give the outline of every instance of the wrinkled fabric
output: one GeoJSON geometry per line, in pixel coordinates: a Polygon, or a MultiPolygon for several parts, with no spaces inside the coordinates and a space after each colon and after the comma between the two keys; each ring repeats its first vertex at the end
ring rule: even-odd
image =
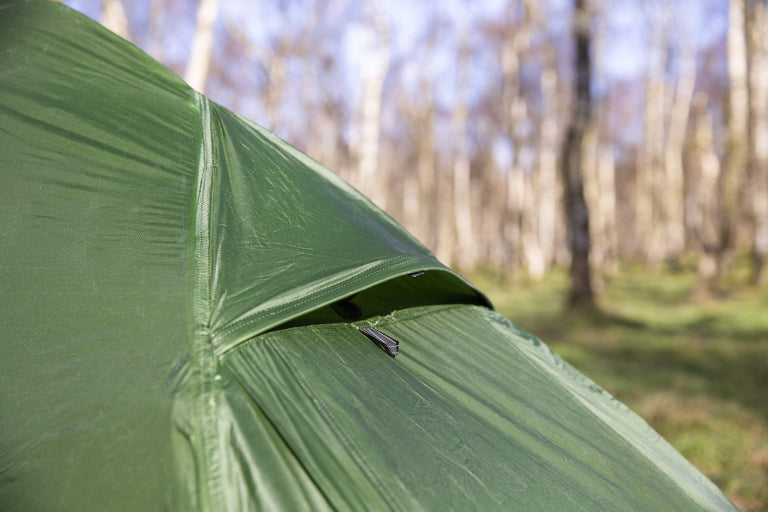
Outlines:
{"type": "Polygon", "coordinates": [[[2,341],[0,376],[0,510],[157,510],[168,506],[167,485],[174,467],[170,443],[171,401],[167,377],[188,352],[191,317],[191,242],[193,223],[190,206],[196,180],[201,131],[196,103],[186,84],[138,50],[82,16],[59,5],[34,3],[0,5],[0,321],[2,341]]]}
{"type": "Polygon", "coordinates": [[[241,341],[309,311],[397,276],[424,270],[433,270],[443,275],[436,285],[445,280],[456,289],[455,296],[469,302],[488,304],[487,300],[435,260],[431,254],[388,216],[340,179],[266,130],[235,115],[221,107],[211,104],[211,126],[212,162],[217,171],[212,178],[210,255],[212,259],[210,273],[212,304],[211,328],[215,330],[214,346],[217,352],[224,352],[241,341]]]}
{"type": "MultiPolygon", "coordinates": [[[[487,309],[473,306],[428,306],[404,310],[360,322],[306,326],[269,333],[249,340],[223,358],[223,398],[263,413],[282,434],[285,445],[303,461],[304,470],[337,510],[544,510],[593,511],[730,510],[730,506],[717,489],[638,417],[551,352],[540,341],[487,309]],[[393,360],[358,330],[369,325],[400,341],[400,353],[393,360]]],[[[262,437],[253,435],[237,450],[250,454],[262,449],[262,437]]]]}
{"type": "Polygon", "coordinates": [[[0,2],[0,320],[3,351],[0,366],[0,511],[123,511],[509,509],[679,509],[694,504],[706,510],[732,510],[723,495],[641,421],[590,383],[492,312],[484,295],[441,263],[398,224],[330,172],[262,128],[209,101],[141,51],[85,17],[56,2],[0,2]],[[380,325],[402,342],[400,355],[392,359],[356,329],[380,325]]]}

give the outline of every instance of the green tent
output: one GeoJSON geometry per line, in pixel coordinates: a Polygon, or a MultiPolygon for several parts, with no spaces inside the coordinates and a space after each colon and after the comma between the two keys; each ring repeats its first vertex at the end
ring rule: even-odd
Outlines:
{"type": "Polygon", "coordinates": [[[734,510],[722,493],[632,412],[549,351],[546,346],[493,311],[484,295],[439,262],[398,224],[330,172],[262,128],[209,101],[129,43],[61,4],[34,1],[0,4],[0,326],[0,510],[11,511],[475,510],[586,511],[734,510]]]}

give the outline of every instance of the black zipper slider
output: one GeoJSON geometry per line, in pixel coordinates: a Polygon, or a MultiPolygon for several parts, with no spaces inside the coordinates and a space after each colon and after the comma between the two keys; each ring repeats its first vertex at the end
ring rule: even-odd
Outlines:
{"type": "Polygon", "coordinates": [[[358,330],[383,348],[393,358],[398,355],[399,347],[399,342],[376,329],[371,327],[361,328],[358,330]]]}

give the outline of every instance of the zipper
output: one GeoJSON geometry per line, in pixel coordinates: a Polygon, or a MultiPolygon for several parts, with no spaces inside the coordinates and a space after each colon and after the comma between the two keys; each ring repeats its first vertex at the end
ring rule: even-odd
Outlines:
{"type": "Polygon", "coordinates": [[[382,348],[384,350],[393,358],[397,356],[399,351],[399,342],[391,337],[372,327],[368,327],[366,328],[360,328],[359,331],[382,348]]]}

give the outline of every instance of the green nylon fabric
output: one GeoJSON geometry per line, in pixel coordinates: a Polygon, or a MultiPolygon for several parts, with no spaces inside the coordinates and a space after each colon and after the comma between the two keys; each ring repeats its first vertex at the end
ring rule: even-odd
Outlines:
{"type": "Polygon", "coordinates": [[[213,183],[214,192],[211,207],[211,294],[213,298],[211,325],[215,332],[214,344],[217,352],[223,352],[249,337],[323,305],[399,275],[430,269],[443,276],[434,284],[454,288],[456,296],[470,302],[487,303],[486,299],[444,268],[431,254],[396,223],[343,181],[267,131],[219,107],[214,107],[211,117],[212,151],[217,170],[213,183]]]}
{"type": "MultiPolygon", "coordinates": [[[[287,447],[302,460],[307,473],[337,510],[534,510],[603,511],[732,510],[728,500],[643,421],[548,350],[539,340],[512,325],[499,315],[479,306],[423,306],[360,322],[307,326],[264,334],[243,344],[224,358],[224,398],[239,404],[231,407],[265,415],[280,432],[287,447]],[[393,360],[357,330],[371,325],[400,341],[400,353],[393,360]]],[[[261,449],[261,436],[243,435],[249,444],[237,446],[237,457],[247,457],[261,449]]]]}
{"type": "Polygon", "coordinates": [[[157,510],[168,505],[167,481],[172,478],[171,401],[167,380],[172,368],[188,353],[192,305],[190,260],[193,229],[190,198],[194,195],[201,130],[195,101],[186,85],[134,47],[125,43],[87,19],[59,5],[27,3],[0,6],[0,313],[2,352],[0,356],[0,510],[157,510]]]}
{"type": "Polygon", "coordinates": [[[189,480],[214,478],[200,468],[215,458],[213,411],[204,406],[214,379],[214,354],[250,336],[398,275],[431,269],[441,276],[434,278],[435,290],[449,289],[454,301],[487,302],[479,293],[440,264],[402,228],[335,176],[264,130],[201,98],[169,70],[94,22],[54,1],[0,3],[0,209],[0,316],[4,353],[0,360],[0,473],[0,510],[126,510],[126,504],[140,511],[188,504],[189,491],[208,493],[189,480]],[[167,482],[178,481],[176,497],[167,482]],[[180,478],[175,465],[190,473],[180,478]]]}
{"type": "Polygon", "coordinates": [[[488,320],[487,298],[437,260],[399,225],[334,175],[265,130],[206,99],[144,53],[87,18],[53,1],[0,2],[0,320],[3,352],[0,358],[0,511],[307,510],[433,508],[495,504],[519,490],[535,501],[509,500],[500,508],[548,509],[550,492],[582,504],[615,499],[635,484],[647,494],[633,494],[641,503],[698,503],[708,509],[730,510],[726,498],[632,414],[577,386],[572,389],[547,382],[577,382],[551,375],[561,371],[559,361],[526,357],[500,347],[519,339],[513,326],[488,320]],[[380,320],[409,340],[394,361],[354,329],[380,320]],[[380,376],[391,385],[392,401],[359,393],[377,383],[380,376]],[[464,356],[440,350],[441,344],[479,347],[464,356]],[[352,320],[343,321],[337,300],[353,299],[352,320]],[[339,425],[324,423],[316,404],[326,402],[339,425]],[[303,394],[298,374],[311,379],[318,395],[303,394]],[[470,395],[497,413],[496,420],[467,401],[470,395]],[[554,406],[569,411],[569,422],[552,420],[554,406]],[[453,380],[462,392],[441,385],[441,378],[453,380]],[[435,315],[412,316],[423,308],[437,308],[435,315]],[[609,462],[623,459],[638,475],[609,462]],[[348,441],[365,450],[348,453],[348,441]],[[385,434],[389,426],[402,443],[385,434]],[[567,471],[572,462],[585,471],[567,471]],[[485,363],[495,369],[491,381],[485,363]]]}

